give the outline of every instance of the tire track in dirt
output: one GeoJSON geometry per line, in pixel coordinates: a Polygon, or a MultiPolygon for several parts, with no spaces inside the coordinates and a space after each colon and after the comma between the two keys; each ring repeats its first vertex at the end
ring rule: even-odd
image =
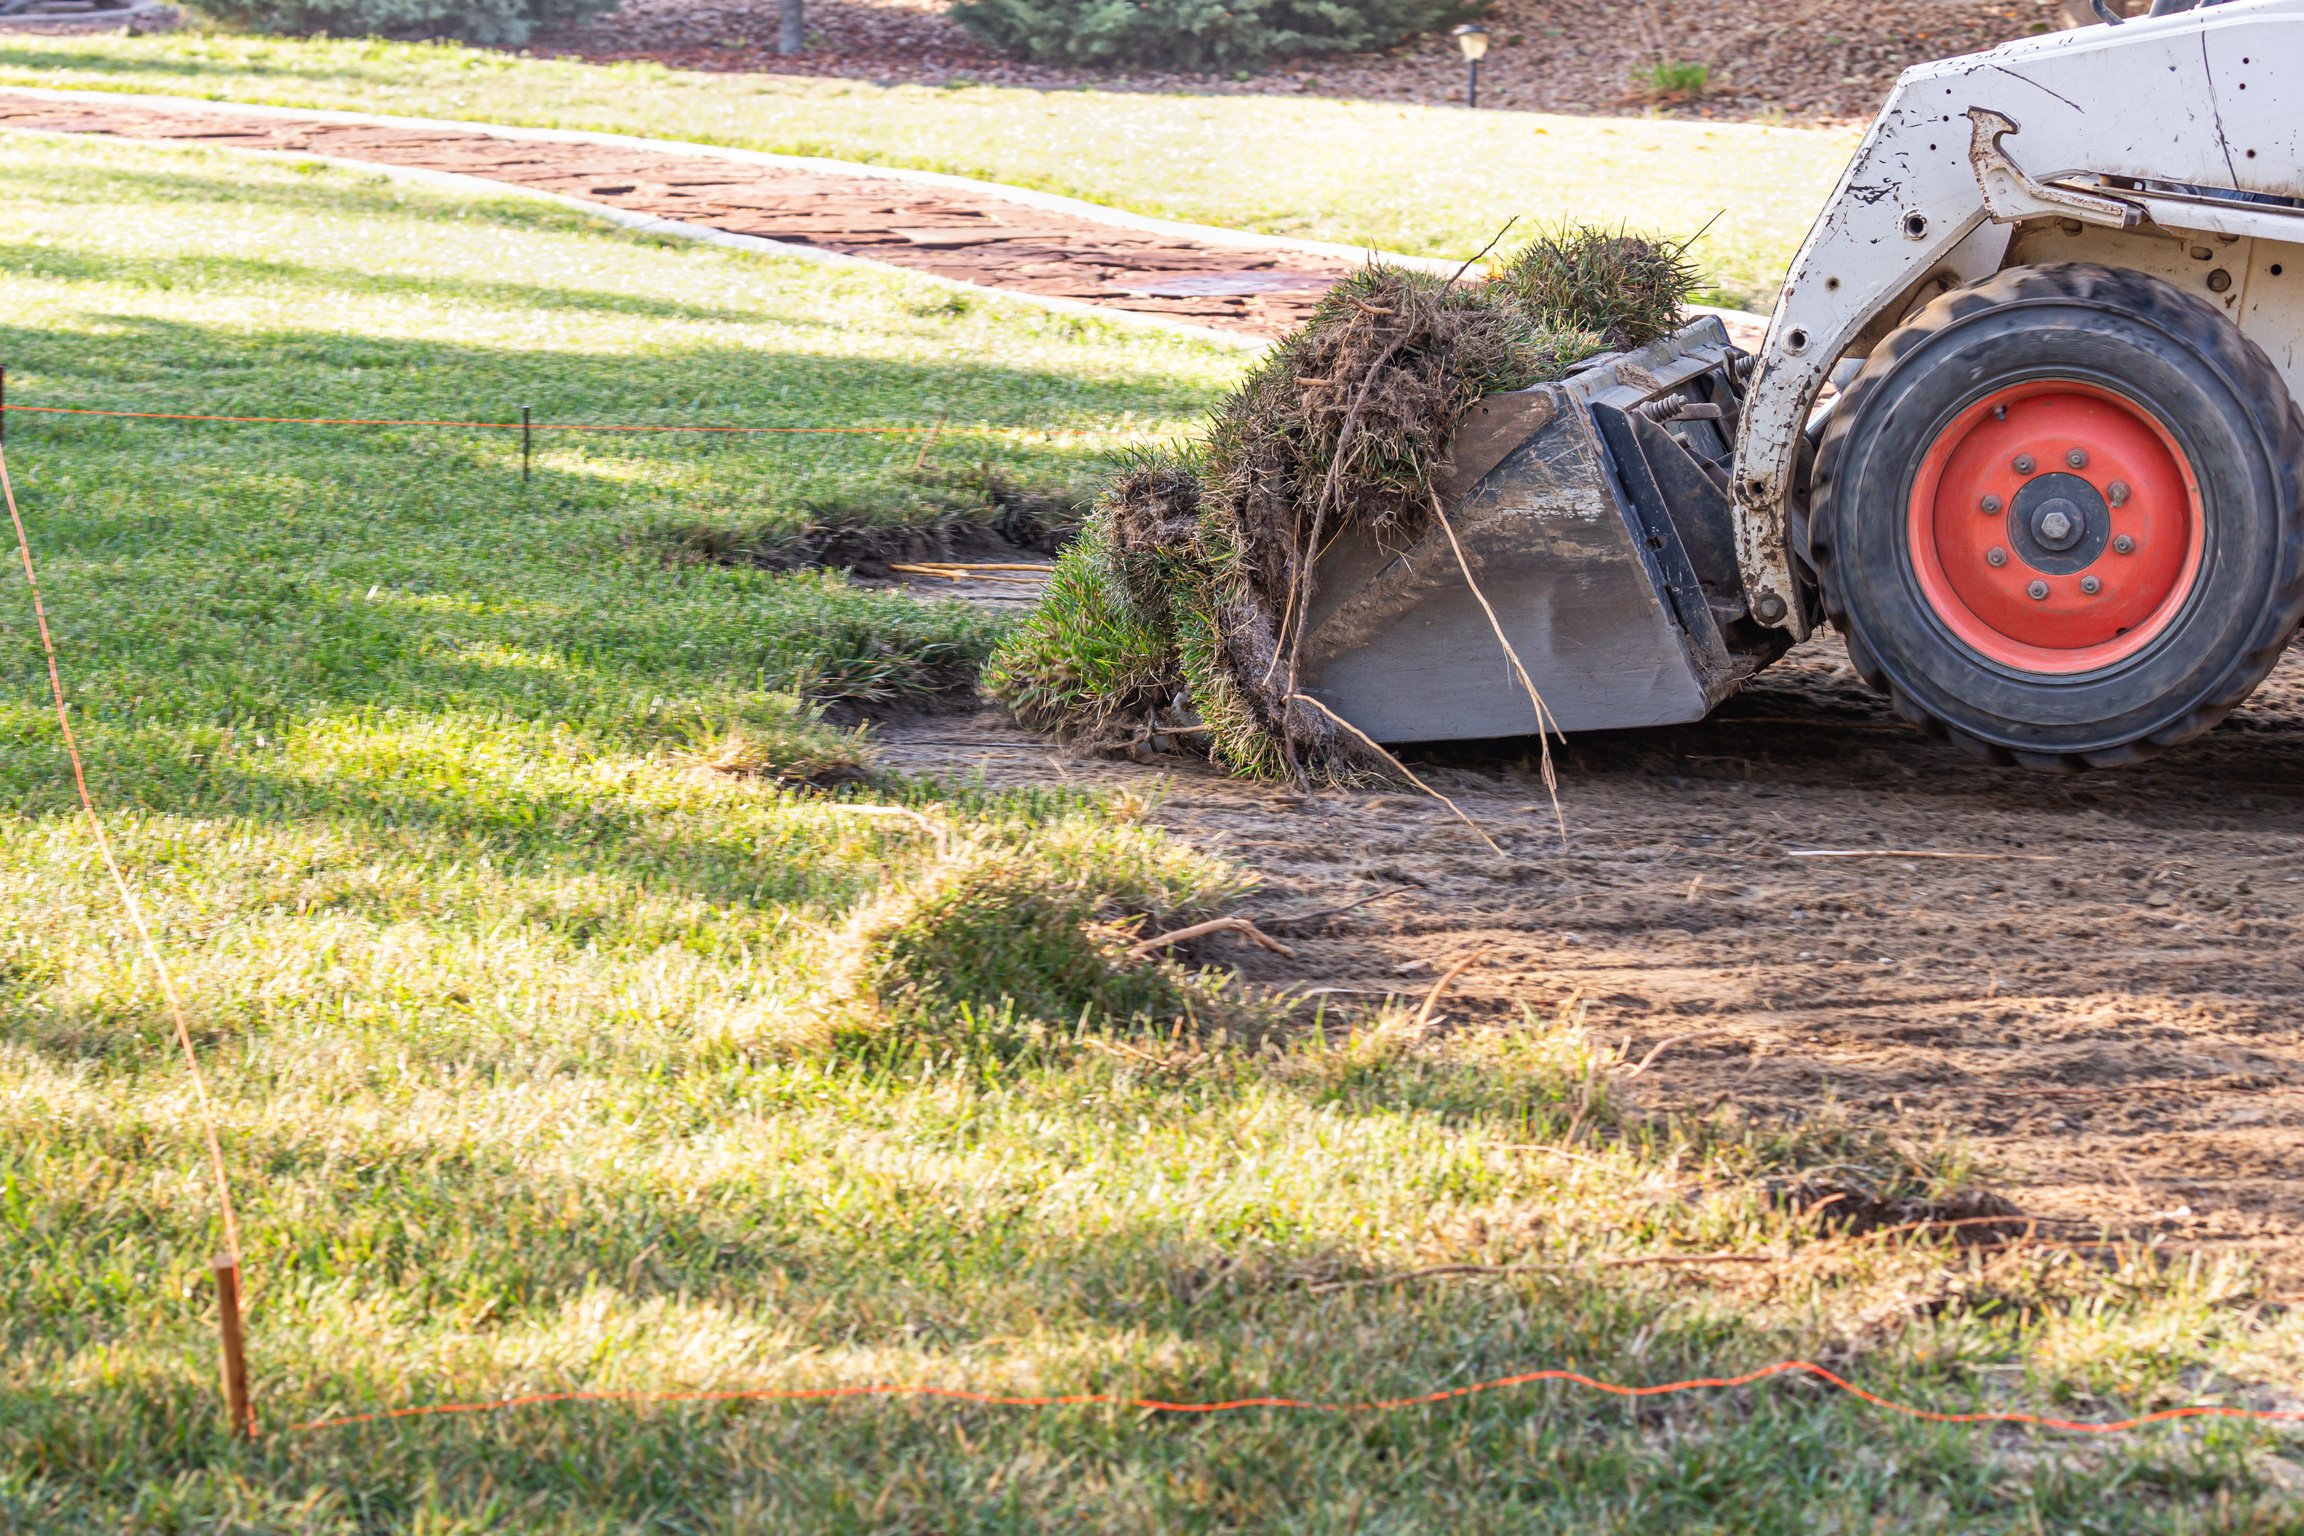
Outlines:
{"type": "Polygon", "coordinates": [[[1441,1006],[1457,1028],[1573,1005],[1633,1062],[1679,1036],[1621,1096],[1635,1105],[1784,1120],[1828,1112],[1917,1142],[1956,1136],[2023,1209],[2186,1245],[2257,1251],[2275,1288],[2304,1289],[2304,820],[2304,656],[2292,653],[2251,702],[2211,735],[2146,766],[2061,780],[1979,763],[1911,731],[1856,679],[1833,637],[1804,645],[1701,725],[1580,737],[1556,749],[1569,836],[1561,842],[1526,742],[1427,750],[1414,765],[1498,838],[1506,857],[1491,856],[1431,801],[1401,792],[1312,794],[1231,781],[1197,764],[1109,762],[1068,755],[991,714],[892,723],[882,735],[888,767],[943,777],[981,772],[992,785],[1070,781],[1128,787],[1156,798],[1151,819],[1264,875],[1250,916],[1316,909],[1394,883],[1407,892],[1289,935],[1294,961],[1214,938],[1195,951],[1265,984],[1331,988],[1339,1006],[1422,995],[1439,968],[1486,945],[1441,1006]],[[1880,849],[1989,858],[1799,858],[1809,849],[1880,849]]]}

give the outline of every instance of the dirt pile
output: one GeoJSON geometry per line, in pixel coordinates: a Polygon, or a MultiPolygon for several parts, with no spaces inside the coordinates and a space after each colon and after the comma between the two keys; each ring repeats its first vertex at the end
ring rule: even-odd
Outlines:
{"type": "Polygon", "coordinates": [[[1436,488],[1456,426],[1483,396],[1556,380],[1587,356],[1648,343],[1675,327],[1693,280],[1680,248],[1620,234],[1577,229],[1539,240],[1480,274],[1439,275],[1372,265],[1329,291],[1304,327],[1285,339],[1218,410],[1201,440],[1139,461],[1111,485],[1058,565],[1043,601],[987,664],[985,688],[1026,724],[1092,748],[1187,740],[1239,774],[1349,780],[1383,761],[1354,728],[1296,689],[1298,651],[1318,576],[1318,552],[1347,529],[1405,548],[1441,514],[1436,488]]]}

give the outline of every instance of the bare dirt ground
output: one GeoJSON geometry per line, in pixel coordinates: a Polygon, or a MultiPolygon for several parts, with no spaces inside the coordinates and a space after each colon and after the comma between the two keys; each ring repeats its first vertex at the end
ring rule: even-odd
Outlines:
{"type": "MultiPolygon", "coordinates": [[[[1485,20],[1493,42],[1481,72],[1484,106],[1606,115],[1653,109],[1706,118],[1783,118],[1808,123],[1868,120],[1901,70],[1913,63],[1970,52],[2067,25],[2056,0],[1662,0],[1498,0],[1485,20]],[[1709,65],[1709,89],[1692,100],[1661,102],[1637,76],[1664,60],[1709,65]]],[[[1240,77],[1052,67],[1009,60],[970,38],[946,13],[946,0],[809,0],[809,49],[799,56],[777,56],[778,0],[627,0],[588,26],[539,39],[533,51],[602,60],[649,59],[679,68],[852,78],[888,84],[975,82],[1033,87],[1303,95],[1442,104],[1462,101],[1465,66],[1451,38],[1431,35],[1382,53],[1298,57],[1240,77]]]]}
{"type": "Polygon", "coordinates": [[[1190,762],[1126,763],[1072,756],[990,714],[895,723],[883,735],[887,767],[931,776],[982,773],[992,785],[1068,781],[1127,786],[1157,798],[1151,819],[1262,873],[1266,889],[1244,909],[1256,918],[1314,910],[1395,886],[1399,894],[1287,933],[1294,960],[1216,938],[1198,952],[1270,987],[1326,988],[1341,1007],[1424,994],[1439,969],[1478,951],[1441,1006],[1457,1027],[1575,1006],[1635,1064],[1664,1044],[1650,1069],[1618,1089],[1635,1106],[1788,1120],[1828,1111],[1921,1143],[1952,1137],[1974,1151],[1990,1186],[2033,1215],[2080,1220],[2172,1248],[2256,1252],[2275,1290],[2304,1294],[2304,950],[2304,656],[2293,652],[2251,702],[2210,736],[2144,767],[2063,779],[1982,765],[1907,728],[1856,678],[1829,634],[1803,646],[1702,725],[1581,737],[1558,749],[1564,842],[1524,742],[1426,751],[1409,760],[1497,839],[1492,855],[1436,802],[1412,793],[1320,793],[1238,783],[1190,762]]]}

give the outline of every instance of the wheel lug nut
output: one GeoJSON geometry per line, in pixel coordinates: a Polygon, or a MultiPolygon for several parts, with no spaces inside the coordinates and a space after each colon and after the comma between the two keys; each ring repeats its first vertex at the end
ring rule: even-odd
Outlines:
{"type": "Polygon", "coordinates": [[[2027,595],[2035,600],[2044,600],[2049,594],[2049,585],[2043,580],[2035,579],[2028,584],[2027,595]]]}
{"type": "Polygon", "coordinates": [[[2089,457],[2085,450],[2076,448],[2067,453],[2066,460],[2069,467],[2075,470],[2085,468],[2089,461],[2089,457]]]}
{"type": "Polygon", "coordinates": [[[2116,553],[2124,555],[2133,553],[2136,546],[2134,537],[2123,534],[2116,537],[2112,542],[2112,547],[2116,553]]]}
{"type": "Polygon", "coordinates": [[[2112,508],[2120,508],[2130,499],[2131,489],[2125,482],[2115,480],[2106,489],[2107,501],[2112,508]]]}
{"type": "Polygon", "coordinates": [[[2006,565],[2008,557],[2006,550],[1996,546],[1988,550],[1985,557],[1988,564],[1996,568],[2006,565]]]}
{"type": "Polygon", "coordinates": [[[1997,514],[2003,510],[2004,503],[2001,497],[1995,494],[1987,494],[1980,501],[1981,510],[1986,514],[1997,514]]]}
{"type": "Polygon", "coordinates": [[[2016,473],[2026,475],[2033,473],[2037,466],[2035,457],[2027,453],[2018,455],[2012,463],[2016,473]]]}
{"type": "Polygon", "coordinates": [[[2093,596],[2101,591],[2101,580],[2093,574],[2082,578],[2079,586],[2085,595],[2093,596]]]}

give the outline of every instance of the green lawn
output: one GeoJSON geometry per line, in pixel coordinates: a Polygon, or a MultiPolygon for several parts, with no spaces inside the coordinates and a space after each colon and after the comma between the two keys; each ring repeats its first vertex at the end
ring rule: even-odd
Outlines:
{"type": "Polygon", "coordinates": [[[442,46],[182,34],[135,39],[10,37],[0,42],[0,83],[100,89],[635,133],[955,172],[1078,196],[1130,210],[1295,236],[1377,245],[1410,253],[1469,256],[1509,220],[1612,224],[1682,239],[1711,224],[1696,250],[1715,298],[1764,307],[1857,140],[1851,131],[1577,117],[1253,96],[1195,97],[988,88],[877,87],[857,82],[673,71],[650,65],[595,66],[442,46]]]}
{"type": "MultiPolygon", "coordinates": [[[[204,1272],[217,1238],[186,1086],[157,995],[73,813],[21,589],[0,614],[0,1531],[537,1531],[2104,1532],[2292,1529],[2293,1436],[2217,1423],[2099,1443],[1910,1423],[1795,1384],[1637,1405],[1546,1386],[1358,1420],[996,1409],[929,1403],[556,1407],[289,1434],[320,1415],[540,1390],[801,1387],[905,1381],[1003,1391],[1349,1398],[1423,1391],[1546,1364],[1646,1382],[1806,1355],[1934,1407],[2059,1405],[2088,1417],[2293,1382],[2304,1338],[2232,1265],[1833,1240],[1784,1187],[1857,1176],[1918,1200],[1975,1182],[1957,1147],[1900,1145],[1822,1114],[1798,1132],[1620,1113],[1576,1009],[1424,1040],[1398,1014],[1312,1026],[1203,977],[1121,963],[1083,924],[1214,910],[1239,895],[1237,872],[1145,827],[1127,801],[887,782],[823,793],[776,780],[859,752],[807,700],[933,686],[984,646],[986,621],[812,576],[667,559],[662,528],[716,526],[768,543],[827,501],[884,520],[938,515],[955,482],[881,439],[550,440],[526,489],[512,439],[433,431],[162,425],[15,416],[6,435],[99,794],[186,992],[241,1203],[263,1442],[222,1436],[204,1272]],[[1322,1290],[1311,1285],[1454,1261],[1543,1265],[1516,1277],[1322,1290]],[[1607,1267],[1605,1260],[1728,1249],[1782,1252],[1769,1267],[1607,1267]]],[[[990,303],[955,312],[925,283],[645,241],[552,209],[211,152],[0,138],[0,346],[13,400],[168,410],[489,416],[526,401],[545,419],[993,422],[1014,429],[953,451],[1028,486],[1074,486],[1120,436],[1180,430],[1243,366],[1234,352],[990,303]]]]}

